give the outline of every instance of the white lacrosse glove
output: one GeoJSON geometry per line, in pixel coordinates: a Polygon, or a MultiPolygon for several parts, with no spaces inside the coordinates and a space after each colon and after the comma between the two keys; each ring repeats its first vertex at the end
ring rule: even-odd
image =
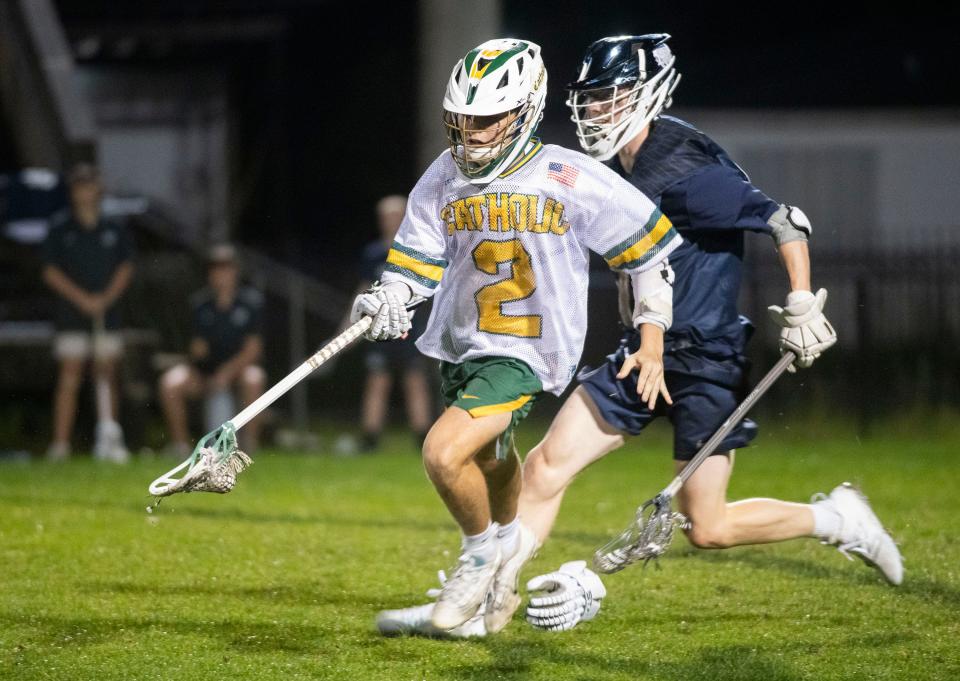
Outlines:
{"type": "Polygon", "coordinates": [[[587,568],[585,561],[574,561],[563,564],[558,571],[536,577],[528,581],[527,588],[529,592],[540,592],[544,595],[531,597],[526,610],[526,619],[535,628],[548,631],[562,631],[571,629],[580,622],[593,619],[600,609],[601,601],[606,596],[606,590],[598,575],[587,568]]]}
{"type": "Polygon", "coordinates": [[[390,282],[385,284],[376,283],[367,291],[357,296],[351,309],[350,322],[354,323],[367,316],[372,318],[372,322],[364,337],[369,340],[376,341],[394,340],[402,337],[411,329],[410,313],[405,306],[413,298],[411,288],[403,282],[390,282]]]}
{"type": "Polygon", "coordinates": [[[821,353],[836,343],[838,335],[822,312],[827,298],[827,289],[821,288],[814,294],[808,291],[793,291],[787,295],[785,306],[768,306],[771,317],[782,329],[779,341],[780,354],[790,351],[796,354],[797,360],[787,369],[792,372],[797,368],[808,368],[821,353]]]}

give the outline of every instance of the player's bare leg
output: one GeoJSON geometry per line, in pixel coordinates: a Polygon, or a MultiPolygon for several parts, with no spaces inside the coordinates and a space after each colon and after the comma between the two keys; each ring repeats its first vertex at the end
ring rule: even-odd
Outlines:
{"type": "MultiPolygon", "coordinates": [[[[702,548],[724,548],[738,545],[767,543],[812,536],[814,528],[814,518],[810,505],[765,498],[756,498],[728,503],[726,497],[728,484],[733,467],[734,452],[709,457],[687,482],[678,494],[678,506],[692,524],[686,534],[693,545],[702,548]]],[[[675,461],[676,472],[682,470],[686,461],[675,461]]]]}
{"type": "Polygon", "coordinates": [[[160,398],[170,437],[170,447],[176,450],[177,454],[190,451],[187,411],[186,403],[189,398],[199,396],[203,390],[203,382],[198,372],[187,365],[181,364],[171,368],[161,376],[159,388],[160,398]]]}
{"type": "Polygon", "coordinates": [[[497,460],[496,455],[496,446],[485,448],[475,459],[486,481],[489,506],[491,513],[491,518],[495,523],[504,524],[510,523],[517,517],[518,499],[521,489],[521,464],[516,451],[510,451],[503,460],[497,460]]]}
{"type": "MultiPolygon", "coordinates": [[[[266,374],[260,366],[250,365],[241,372],[239,384],[241,399],[244,407],[248,406],[264,393],[266,386],[266,374]]],[[[244,446],[248,452],[256,450],[258,446],[261,418],[257,417],[250,421],[245,427],[241,436],[244,441],[244,446]]]]}
{"type": "Polygon", "coordinates": [[[429,431],[424,446],[424,463],[427,473],[447,507],[465,535],[474,535],[483,531],[490,525],[491,518],[486,479],[476,460],[482,449],[495,447],[496,438],[508,427],[511,419],[510,412],[475,418],[463,409],[454,406],[447,409],[429,431]]]}
{"type": "Polygon", "coordinates": [[[77,395],[83,379],[85,360],[81,358],[62,358],[60,362],[60,367],[54,400],[54,407],[53,418],[54,422],[53,442],[50,449],[50,458],[55,459],[65,458],[69,451],[69,442],[75,419],[77,402],[77,395]]]}
{"type": "Polygon", "coordinates": [[[461,625],[475,615],[482,604],[499,566],[501,556],[496,534],[497,526],[491,522],[490,499],[486,477],[477,462],[478,457],[485,461],[495,454],[496,440],[510,424],[513,415],[508,412],[475,418],[459,407],[451,406],[444,412],[428,433],[424,446],[424,463],[429,477],[463,532],[463,551],[456,569],[441,591],[431,615],[432,623],[440,629],[448,630],[461,625]]]}
{"type": "Polygon", "coordinates": [[[586,390],[581,385],[572,393],[554,419],[545,437],[528,455],[523,467],[523,486],[519,501],[519,514],[526,526],[532,529],[541,543],[548,537],[556,518],[566,489],[579,472],[608,453],[623,445],[625,436],[603,420],[586,390]]]}
{"type": "Polygon", "coordinates": [[[392,375],[386,371],[370,371],[367,376],[363,395],[361,420],[364,439],[363,449],[370,450],[375,448],[380,435],[384,427],[392,384],[392,375]]]}
{"type": "MultiPolygon", "coordinates": [[[[710,456],[687,482],[678,494],[678,506],[691,522],[691,527],[685,531],[691,543],[700,548],[724,548],[741,545],[769,543],[804,537],[815,537],[827,544],[838,546],[845,555],[855,554],[868,565],[877,569],[889,583],[896,585],[902,582],[902,561],[895,543],[882,526],[863,495],[848,485],[841,485],[815,503],[801,504],[766,498],[754,498],[728,503],[726,499],[727,487],[733,466],[733,451],[722,455],[710,456]]],[[[678,473],[686,462],[675,462],[678,473]]]]}
{"type": "MultiPolygon", "coordinates": [[[[583,387],[578,387],[556,415],[545,437],[528,455],[522,470],[522,487],[519,497],[515,533],[516,537],[512,547],[503,546],[504,560],[486,604],[484,621],[487,633],[495,633],[507,625],[521,602],[518,590],[520,572],[550,533],[566,489],[579,472],[601,457],[623,444],[624,436],[603,421],[583,387]]],[[[505,513],[500,522],[512,516],[505,513]]]]}

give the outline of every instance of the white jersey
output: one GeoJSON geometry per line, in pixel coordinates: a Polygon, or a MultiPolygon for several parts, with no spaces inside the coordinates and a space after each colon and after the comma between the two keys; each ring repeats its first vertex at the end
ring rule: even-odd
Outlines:
{"type": "Polygon", "coordinates": [[[649,199],[610,169],[582,153],[533,140],[525,156],[488,185],[478,186],[464,180],[447,151],[435,160],[411,192],[405,216],[387,260],[382,282],[404,280],[418,295],[435,296],[431,317],[416,346],[427,356],[454,363],[482,357],[502,356],[524,360],[538,376],[545,390],[559,394],[573,377],[582,351],[586,329],[590,250],[602,255],[616,271],[639,272],[655,266],[682,242],[679,234],[649,199]]]}

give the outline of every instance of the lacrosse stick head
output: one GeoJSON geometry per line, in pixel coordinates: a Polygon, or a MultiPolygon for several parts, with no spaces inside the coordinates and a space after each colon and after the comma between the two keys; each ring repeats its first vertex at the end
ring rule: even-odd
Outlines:
{"type": "Polygon", "coordinates": [[[155,480],[149,487],[150,493],[159,498],[182,492],[210,492],[223,494],[232,490],[236,483],[237,475],[252,463],[251,458],[239,449],[236,436],[236,427],[229,421],[202,437],[190,456],[183,462],[155,480]]]}
{"type": "Polygon", "coordinates": [[[684,526],[686,520],[682,513],[671,511],[671,495],[662,493],[642,505],[637,511],[635,520],[619,536],[597,550],[594,556],[594,565],[598,571],[608,574],[615,573],[636,562],[641,561],[645,563],[662,555],[666,552],[673,538],[673,530],[676,525],[684,526]]]}

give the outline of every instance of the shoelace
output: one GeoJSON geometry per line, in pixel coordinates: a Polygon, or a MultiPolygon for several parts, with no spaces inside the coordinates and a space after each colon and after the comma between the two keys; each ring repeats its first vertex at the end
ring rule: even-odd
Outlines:
{"type": "MultiPolygon", "coordinates": [[[[873,557],[879,553],[881,538],[874,536],[873,541],[868,540],[867,533],[861,529],[857,538],[849,542],[840,542],[837,536],[822,540],[822,543],[836,546],[839,552],[851,561],[855,560],[851,553],[855,554],[863,559],[873,562],[873,557]]],[[[811,498],[811,503],[824,502],[831,505],[830,497],[823,493],[815,493],[811,498]]],[[[844,530],[841,526],[839,534],[844,530]]],[[[846,519],[841,516],[842,520],[846,519]]]]}
{"type": "Polygon", "coordinates": [[[440,583],[440,588],[431,588],[427,590],[426,595],[431,598],[436,599],[440,594],[447,581],[445,570],[440,569],[437,574],[439,583],[440,583]]]}
{"type": "Polygon", "coordinates": [[[449,579],[443,581],[443,588],[453,600],[459,601],[463,596],[473,585],[469,577],[468,572],[478,569],[481,566],[474,566],[468,554],[462,554],[458,560],[458,565],[449,579]]]}
{"type": "Polygon", "coordinates": [[[852,561],[853,557],[849,554],[853,552],[862,558],[867,559],[873,562],[872,557],[878,554],[880,541],[877,537],[873,542],[869,542],[866,538],[859,538],[857,540],[838,545],[838,551],[842,553],[847,559],[852,561]]]}

